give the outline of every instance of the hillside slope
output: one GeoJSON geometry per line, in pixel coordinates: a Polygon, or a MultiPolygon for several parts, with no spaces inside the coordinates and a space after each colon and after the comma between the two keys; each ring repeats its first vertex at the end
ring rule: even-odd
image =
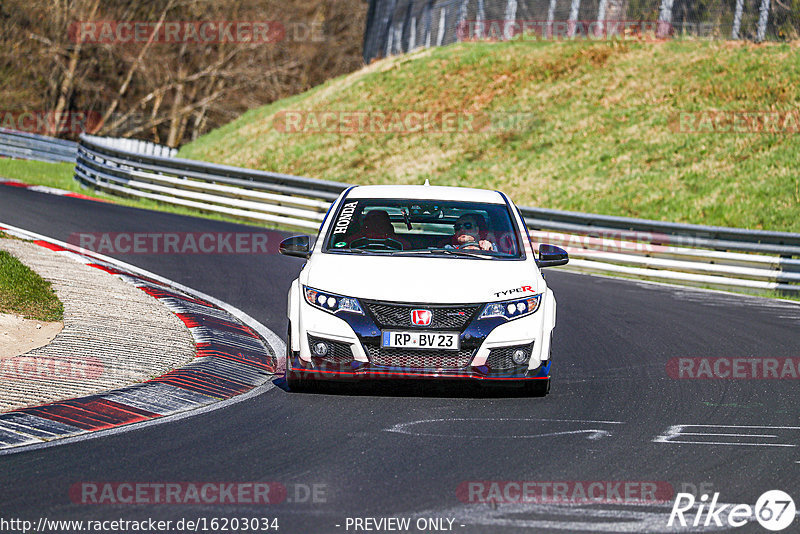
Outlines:
{"type": "Polygon", "coordinates": [[[762,45],[716,42],[671,41],[662,43],[616,42],[533,42],[463,43],[384,60],[300,94],[252,111],[180,149],[183,157],[354,183],[421,183],[427,178],[434,184],[485,187],[507,191],[518,204],[687,222],[800,232],[800,116],[800,56],[797,44],[762,45]],[[435,116],[422,132],[407,120],[409,111],[433,113],[452,112],[479,122],[489,114],[496,119],[523,112],[526,121],[477,131],[453,131],[435,126],[435,116]],[[732,114],[739,111],[782,112],[766,126],[732,114]],[[367,119],[336,115],[339,127],[324,121],[323,111],[371,111],[367,119]],[[385,114],[388,124],[373,118],[385,114]]]}

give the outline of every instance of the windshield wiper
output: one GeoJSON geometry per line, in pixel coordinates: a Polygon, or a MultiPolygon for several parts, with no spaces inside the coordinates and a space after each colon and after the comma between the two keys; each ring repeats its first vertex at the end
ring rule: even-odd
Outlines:
{"type": "Polygon", "coordinates": [[[351,252],[362,253],[367,252],[363,249],[345,247],[347,248],[332,248],[330,247],[326,250],[329,252],[351,252]]]}
{"type": "Polygon", "coordinates": [[[414,249],[412,250],[397,250],[393,251],[393,254],[429,254],[435,251],[434,249],[414,249]]]}
{"type": "Polygon", "coordinates": [[[436,249],[437,252],[442,252],[446,254],[478,258],[483,259],[491,259],[492,255],[488,251],[478,250],[449,249],[448,249],[436,249]]]}
{"type": "Polygon", "coordinates": [[[430,248],[428,249],[421,249],[398,251],[394,251],[392,255],[405,255],[428,254],[445,254],[482,259],[491,259],[492,255],[487,255],[488,251],[473,251],[439,248],[430,248]]]}

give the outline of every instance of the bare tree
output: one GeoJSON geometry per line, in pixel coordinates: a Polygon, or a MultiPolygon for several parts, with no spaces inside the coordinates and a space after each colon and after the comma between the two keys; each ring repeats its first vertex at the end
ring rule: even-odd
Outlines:
{"type": "MultiPolygon", "coordinates": [[[[367,5],[361,0],[154,0],[144,3],[127,0],[107,4],[94,0],[3,0],[0,6],[0,71],[15,73],[0,90],[0,98],[21,110],[52,110],[58,113],[75,111],[89,112],[98,118],[90,131],[105,135],[142,137],[176,146],[233,119],[246,110],[307,89],[331,77],[361,67],[361,44],[367,5]],[[165,43],[163,30],[168,23],[177,21],[267,21],[284,26],[283,39],[267,42],[250,41],[222,42],[185,39],[165,43]],[[74,32],[76,23],[111,20],[120,23],[148,22],[153,25],[146,38],[122,42],[114,38],[84,42],[74,32]]],[[[51,132],[73,138],[77,132],[51,132]]]]}

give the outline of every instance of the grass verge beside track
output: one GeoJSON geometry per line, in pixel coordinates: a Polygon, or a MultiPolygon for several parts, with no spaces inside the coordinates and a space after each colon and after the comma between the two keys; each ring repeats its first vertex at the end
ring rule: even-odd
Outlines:
{"type": "MultiPolygon", "coordinates": [[[[63,319],[63,306],[48,282],[5,250],[0,250],[0,312],[21,315],[26,318],[43,321],[59,321],[63,319]]],[[[7,238],[6,234],[0,232],[0,238],[7,238]]]]}

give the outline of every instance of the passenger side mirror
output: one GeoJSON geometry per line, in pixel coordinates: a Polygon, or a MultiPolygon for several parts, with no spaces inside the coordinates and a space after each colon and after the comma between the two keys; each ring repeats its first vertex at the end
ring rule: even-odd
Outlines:
{"type": "Polygon", "coordinates": [[[298,236],[292,236],[282,241],[279,246],[279,252],[284,255],[304,258],[308,258],[310,255],[310,251],[309,236],[305,235],[298,236]]]}
{"type": "Polygon", "coordinates": [[[538,249],[539,257],[536,263],[540,268],[564,265],[569,261],[567,252],[563,248],[548,244],[541,244],[538,249]]]}

